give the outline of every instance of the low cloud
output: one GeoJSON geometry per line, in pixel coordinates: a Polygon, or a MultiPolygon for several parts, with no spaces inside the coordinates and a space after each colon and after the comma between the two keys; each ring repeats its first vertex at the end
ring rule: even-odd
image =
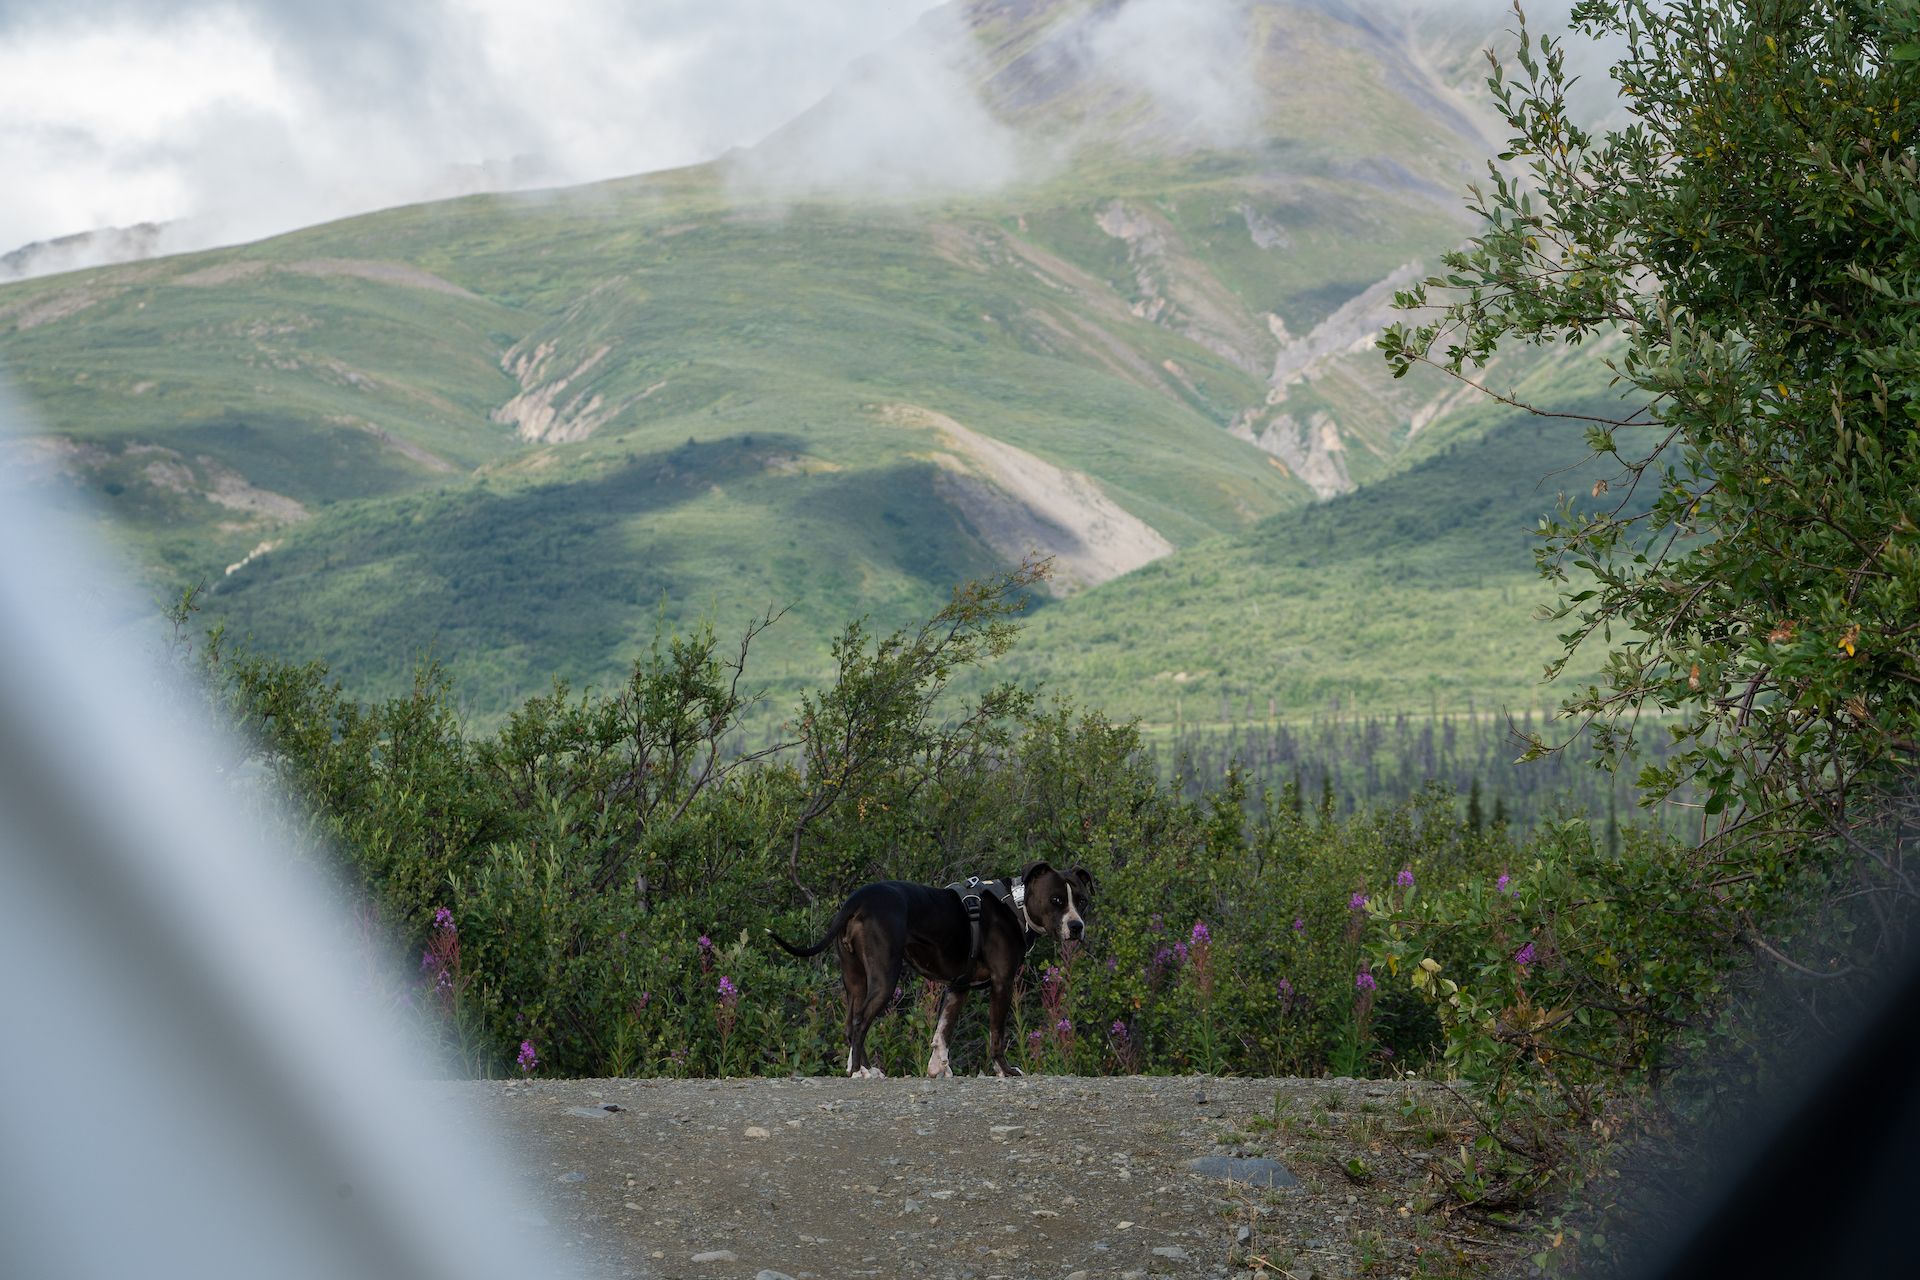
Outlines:
{"type": "Polygon", "coordinates": [[[1109,83],[1145,95],[1173,139],[1208,148],[1228,148],[1258,143],[1264,131],[1265,102],[1256,75],[1257,48],[1250,36],[1250,0],[1136,0],[1087,22],[1082,37],[1097,75],[1109,83]]]}
{"type": "MultiPolygon", "coordinates": [[[[555,187],[706,161],[736,149],[735,179],[753,192],[847,192],[896,197],[992,190],[1056,166],[1085,136],[1015,127],[1021,113],[965,25],[975,9],[998,19],[1035,7],[904,0],[551,0],[536,9],[517,0],[332,0],[0,0],[0,170],[13,179],[0,210],[0,249],[95,228],[161,224],[159,231],[73,242],[28,270],[64,269],[155,238],[169,251],[237,242],[376,208],[480,191],[555,187]]],[[[1095,121],[1114,103],[1146,103],[1131,129],[1177,145],[1231,147],[1257,142],[1269,123],[1250,32],[1262,0],[1135,0],[1095,5],[1063,1],[1038,7],[1060,15],[1035,54],[1040,92],[1073,94],[1095,121]]],[[[1286,0],[1325,11],[1482,24],[1490,38],[1503,26],[1499,0],[1286,0]]]]}
{"type": "Polygon", "coordinates": [[[853,59],[897,36],[932,0],[648,0],[552,0],[536,8],[511,0],[334,0],[326,5],[300,0],[0,0],[0,170],[10,176],[8,199],[0,207],[0,249],[96,228],[163,222],[169,249],[248,239],[370,209],[484,189],[575,183],[694,163],[758,140],[823,97],[853,59]]]}
{"type": "Polygon", "coordinates": [[[893,199],[999,188],[1025,171],[1020,137],[986,107],[978,89],[987,69],[956,6],[925,15],[905,37],[853,65],[829,96],[756,148],[733,159],[729,174],[743,195],[847,193],[893,199]]]}

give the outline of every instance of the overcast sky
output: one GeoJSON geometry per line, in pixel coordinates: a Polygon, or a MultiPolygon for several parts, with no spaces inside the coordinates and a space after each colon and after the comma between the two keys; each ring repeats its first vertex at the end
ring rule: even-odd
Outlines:
{"type": "Polygon", "coordinates": [[[850,60],[891,40],[935,0],[213,0],[0,0],[0,250],[73,231],[167,219],[197,219],[197,242],[231,242],[373,208],[475,189],[576,182],[696,162],[759,138],[825,95],[850,60]]]}

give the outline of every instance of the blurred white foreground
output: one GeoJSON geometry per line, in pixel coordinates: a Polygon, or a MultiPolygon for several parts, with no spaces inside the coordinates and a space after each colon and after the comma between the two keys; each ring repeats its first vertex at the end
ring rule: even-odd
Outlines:
{"type": "Polygon", "coordinates": [[[257,795],[228,772],[238,753],[208,725],[202,702],[167,672],[152,602],[111,573],[8,439],[21,428],[17,406],[0,391],[0,1275],[12,1278],[309,1277],[556,1277],[574,1273],[566,1255],[541,1239],[487,1135],[424,1081],[438,1073],[427,1054],[384,1019],[352,969],[357,929],[304,873],[257,795]]]}

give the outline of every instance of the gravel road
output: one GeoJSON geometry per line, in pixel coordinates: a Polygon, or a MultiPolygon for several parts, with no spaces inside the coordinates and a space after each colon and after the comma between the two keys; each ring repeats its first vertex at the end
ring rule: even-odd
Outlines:
{"type": "Polygon", "coordinates": [[[1432,1151],[1447,1148],[1445,1094],[1432,1086],[1397,1082],[1143,1077],[976,1079],[575,1080],[461,1083],[501,1123],[548,1226],[598,1274],[609,1277],[828,1280],[850,1277],[1083,1280],[1247,1276],[1321,1277],[1479,1274],[1501,1261],[1496,1243],[1461,1234],[1418,1210],[1432,1151]],[[1210,1156],[1270,1161],[1232,1166],[1237,1176],[1282,1184],[1259,1187],[1191,1166],[1210,1156]]]}

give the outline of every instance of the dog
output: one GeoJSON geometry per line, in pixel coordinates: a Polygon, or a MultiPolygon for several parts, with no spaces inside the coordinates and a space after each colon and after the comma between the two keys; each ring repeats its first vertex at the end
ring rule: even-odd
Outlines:
{"type": "Polygon", "coordinates": [[[837,911],[819,943],[802,948],[768,932],[778,945],[796,957],[809,958],[837,943],[846,998],[849,1077],[881,1077],[885,1073],[866,1061],[865,1038],[871,1025],[887,1007],[906,965],[932,980],[948,983],[940,1001],[927,1072],[929,1077],[952,1076],[949,1043],[968,990],[990,988],[990,1054],[996,1076],[1021,1075],[1006,1059],[1006,1023],[1015,979],[1033,942],[1044,936],[1063,943],[1082,938],[1094,878],[1081,866],[1062,872],[1042,860],[1016,878],[937,887],[902,881],[876,882],[854,891],[837,911]],[[978,899],[978,938],[962,891],[978,899]]]}

